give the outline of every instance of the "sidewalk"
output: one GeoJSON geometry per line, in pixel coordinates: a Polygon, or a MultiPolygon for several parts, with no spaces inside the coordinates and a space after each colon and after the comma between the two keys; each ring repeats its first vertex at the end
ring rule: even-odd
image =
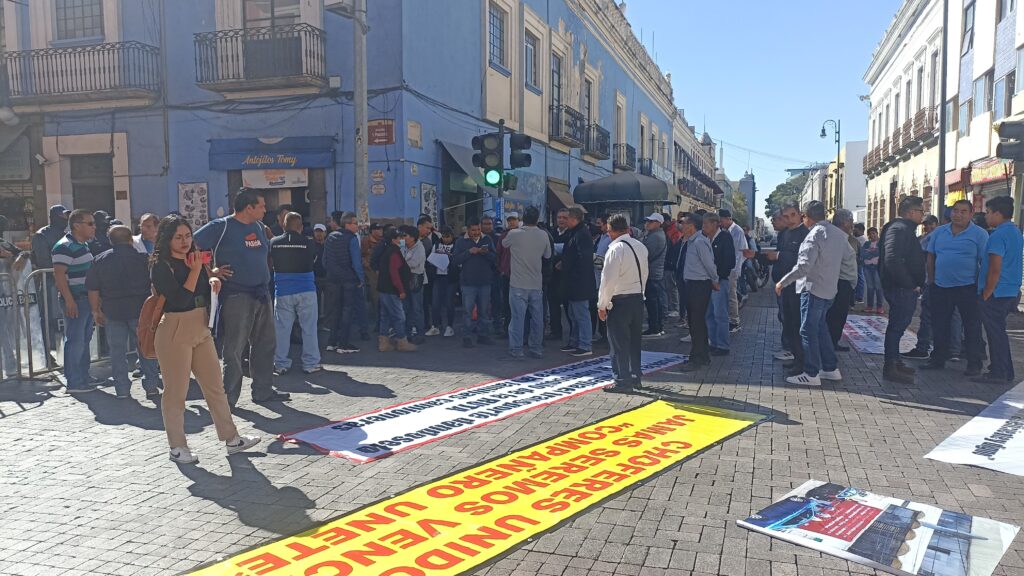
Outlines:
{"type": "MultiPolygon", "coordinates": [[[[135,388],[135,401],[116,400],[109,388],[77,399],[48,394],[46,384],[21,384],[0,391],[0,574],[163,574],[183,571],[244,548],[305,529],[377,499],[647,402],[649,398],[596,392],[516,416],[372,463],[359,465],[273,440],[272,436],[438,393],[574,361],[549,342],[545,360],[498,362],[505,342],[465,352],[458,338],[435,337],[414,354],[365,352],[343,356],[325,352],[326,373],[278,377],[279,388],[292,393],[292,402],[257,407],[244,395],[236,414],[240,429],[261,431],[263,452],[226,457],[198,392],[189,400],[185,426],[201,465],[179,467],[169,462],[159,409],[135,388]]],[[[781,363],[771,360],[780,336],[773,295],[762,289],[743,311],[743,330],[733,337],[732,354],[693,376],[661,372],[647,380],[651,387],[705,404],[774,415],[772,419],[628,492],[476,573],[496,576],[642,574],[810,575],[875,574],[872,570],[744,530],[734,524],[810,478],[826,480],[1016,524],[1024,522],[1024,481],[992,471],[925,460],[922,456],[1002,393],[1003,388],[973,384],[952,370],[907,388],[881,381],[881,357],[849,352],[840,354],[844,382],[808,388],[785,384],[781,363]]],[[[1024,575],[1024,543],[1018,537],[995,574],[1024,575]]],[[[644,344],[647,350],[680,352],[676,330],[644,344]]],[[[1024,330],[1011,329],[1017,360],[1024,359],[1024,330]]]]}

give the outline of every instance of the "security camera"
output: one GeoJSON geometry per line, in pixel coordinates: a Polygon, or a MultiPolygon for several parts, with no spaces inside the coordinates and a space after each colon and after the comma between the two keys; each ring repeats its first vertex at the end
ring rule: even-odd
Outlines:
{"type": "Polygon", "coordinates": [[[48,164],[49,162],[46,157],[40,154],[36,153],[34,157],[40,166],[44,166],[48,164]]]}

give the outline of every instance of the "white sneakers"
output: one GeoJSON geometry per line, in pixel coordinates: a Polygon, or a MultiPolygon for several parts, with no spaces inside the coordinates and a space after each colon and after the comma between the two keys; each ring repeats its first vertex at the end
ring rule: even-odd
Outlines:
{"type": "MultiPolygon", "coordinates": [[[[261,442],[261,438],[257,436],[242,436],[236,435],[233,439],[229,440],[225,443],[228,455],[246,451],[261,442]]],[[[185,447],[171,448],[169,454],[169,459],[173,462],[180,464],[197,464],[199,460],[198,456],[194,455],[187,446],[185,447]]]]}
{"type": "Polygon", "coordinates": [[[451,326],[447,326],[443,334],[444,337],[453,337],[455,334],[455,332],[451,326]]]}
{"type": "Polygon", "coordinates": [[[425,332],[425,336],[437,336],[441,334],[441,331],[436,327],[432,326],[430,329],[425,332]]]}
{"type": "Polygon", "coordinates": [[[791,384],[802,385],[820,385],[821,381],[819,376],[812,377],[805,373],[802,373],[798,375],[787,377],[786,381],[791,384]]]}
{"type": "Polygon", "coordinates": [[[800,385],[820,385],[822,380],[831,381],[840,381],[842,378],[841,372],[838,369],[830,371],[820,371],[817,376],[810,376],[806,373],[802,373],[798,375],[785,378],[788,383],[800,385]]]}
{"type": "Polygon", "coordinates": [[[785,361],[794,360],[794,355],[790,351],[786,350],[781,350],[774,355],[775,360],[785,361]]]}
{"type": "Polygon", "coordinates": [[[191,453],[188,447],[181,447],[179,448],[172,448],[170,451],[169,457],[172,462],[183,464],[195,464],[199,462],[199,458],[191,453]]]}
{"type": "Polygon", "coordinates": [[[236,435],[235,439],[229,440],[225,443],[229,455],[245,451],[261,442],[261,438],[257,436],[240,436],[236,435]]]}
{"type": "Polygon", "coordinates": [[[832,371],[823,371],[819,372],[818,377],[822,380],[834,381],[838,381],[842,380],[842,376],[838,368],[832,371]]]}

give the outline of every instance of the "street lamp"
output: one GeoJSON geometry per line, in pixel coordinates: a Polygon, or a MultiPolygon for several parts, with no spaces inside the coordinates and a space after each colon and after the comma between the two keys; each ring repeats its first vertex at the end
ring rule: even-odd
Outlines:
{"type": "Polygon", "coordinates": [[[843,206],[841,180],[840,176],[841,162],[841,121],[828,119],[824,122],[821,129],[820,136],[823,139],[827,137],[826,127],[831,124],[835,136],[836,150],[836,171],[835,184],[836,197],[834,209],[837,209],[843,206]]]}

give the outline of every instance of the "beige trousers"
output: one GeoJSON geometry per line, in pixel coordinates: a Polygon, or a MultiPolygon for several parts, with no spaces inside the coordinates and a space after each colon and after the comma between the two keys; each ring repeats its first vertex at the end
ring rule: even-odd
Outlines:
{"type": "Polygon", "coordinates": [[[185,403],[189,387],[190,376],[194,374],[205,398],[219,438],[224,441],[234,438],[237,434],[225,392],[221,367],[207,320],[207,308],[198,308],[188,312],[165,313],[155,335],[155,348],[160,366],[164,385],[162,401],[162,414],[170,448],[187,447],[184,429],[185,403]]]}

